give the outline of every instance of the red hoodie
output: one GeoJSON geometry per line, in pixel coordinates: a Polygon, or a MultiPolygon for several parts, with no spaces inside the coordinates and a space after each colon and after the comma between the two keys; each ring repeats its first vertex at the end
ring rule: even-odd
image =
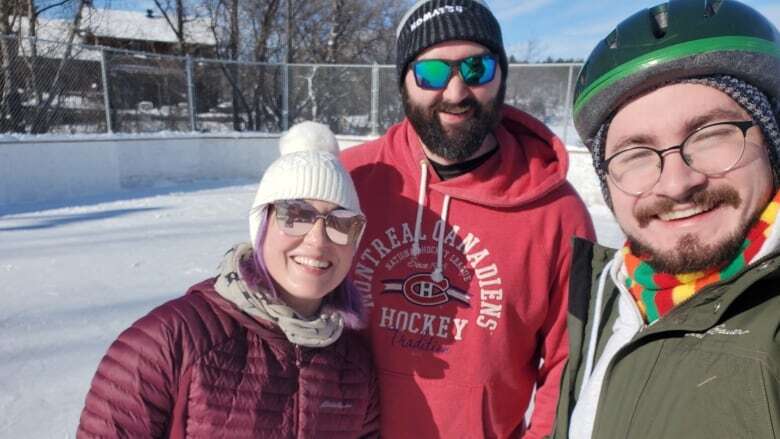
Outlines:
{"type": "Polygon", "coordinates": [[[452,438],[513,437],[538,438],[550,432],[555,412],[560,376],[567,353],[566,302],[571,253],[570,242],[574,235],[594,239],[593,228],[585,206],[566,178],[568,159],[564,144],[540,122],[519,110],[505,106],[502,122],[495,132],[500,150],[474,171],[442,182],[426,159],[418,137],[408,120],[391,127],[383,138],[346,150],[341,158],[353,177],[368,224],[356,256],[352,276],[357,288],[364,293],[371,311],[368,331],[380,377],[382,438],[452,438]],[[538,386],[530,428],[525,433],[524,418],[534,386],[538,386]]]}

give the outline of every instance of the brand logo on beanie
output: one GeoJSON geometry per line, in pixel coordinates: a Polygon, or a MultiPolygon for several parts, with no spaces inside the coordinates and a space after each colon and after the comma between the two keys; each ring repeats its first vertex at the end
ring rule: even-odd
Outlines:
{"type": "Polygon", "coordinates": [[[449,5],[436,8],[433,10],[425,13],[422,17],[418,18],[411,23],[409,28],[411,33],[420,26],[430,20],[438,16],[446,14],[455,13],[463,13],[464,9],[463,6],[458,6],[449,5]]]}

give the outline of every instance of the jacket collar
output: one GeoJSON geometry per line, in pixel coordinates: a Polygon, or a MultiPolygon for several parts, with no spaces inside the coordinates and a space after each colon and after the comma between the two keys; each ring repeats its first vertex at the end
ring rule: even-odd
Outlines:
{"type": "MultiPolygon", "coordinates": [[[[746,267],[731,279],[711,285],[674,309],[665,317],[643,331],[643,335],[673,330],[679,330],[691,332],[703,332],[712,328],[722,321],[725,313],[745,294],[754,294],[749,290],[751,286],[765,278],[780,279],[780,248],[778,248],[746,267]]],[[[616,256],[618,251],[578,237],[574,239],[573,260],[575,265],[572,271],[574,277],[577,261],[581,264],[589,262],[590,275],[599,275],[606,264],[616,256]]],[[[582,295],[583,289],[572,287],[570,297],[570,312],[585,322],[587,314],[596,303],[588,297],[574,297],[582,295]]]]}
{"type": "Polygon", "coordinates": [[[387,159],[419,186],[421,182],[420,166],[427,164],[430,177],[427,183],[428,188],[457,199],[497,208],[517,207],[536,201],[565,184],[568,167],[568,153],[562,141],[543,124],[531,116],[517,109],[505,105],[502,110],[502,120],[494,132],[499,146],[498,152],[476,169],[463,175],[443,181],[436,174],[428,162],[418,135],[407,118],[392,128],[386,137],[387,159]]]}

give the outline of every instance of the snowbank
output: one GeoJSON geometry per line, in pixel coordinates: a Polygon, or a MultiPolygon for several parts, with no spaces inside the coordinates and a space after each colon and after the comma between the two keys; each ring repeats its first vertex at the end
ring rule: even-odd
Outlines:
{"type": "MultiPolygon", "coordinates": [[[[279,134],[192,134],[163,133],[152,135],[96,135],[14,138],[7,135],[0,140],[0,206],[57,201],[116,192],[126,189],[183,183],[202,180],[239,179],[258,179],[268,164],[278,156],[277,141],[279,134]]],[[[366,140],[358,137],[341,137],[340,142],[343,149],[366,140]]]]}
{"type": "MultiPolygon", "coordinates": [[[[257,180],[270,162],[278,157],[277,142],[279,134],[195,134],[162,133],[151,135],[100,135],[25,137],[17,138],[6,136],[0,138],[0,208],[14,205],[51,202],[112,193],[135,188],[162,186],[205,180],[244,179],[257,180]]],[[[570,177],[588,205],[603,204],[587,150],[581,147],[570,146],[570,177]]],[[[341,148],[347,148],[368,140],[364,137],[338,136],[341,148]]]]}

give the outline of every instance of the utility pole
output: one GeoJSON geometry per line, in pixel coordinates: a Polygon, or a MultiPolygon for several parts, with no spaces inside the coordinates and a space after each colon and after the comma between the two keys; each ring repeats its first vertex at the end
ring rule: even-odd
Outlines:
{"type": "Polygon", "coordinates": [[[287,0],[286,31],[286,42],[285,59],[285,63],[290,64],[292,61],[292,22],[293,0],[287,0]]]}
{"type": "Polygon", "coordinates": [[[229,49],[229,55],[231,60],[230,69],[230,73],[233,79],[232,88],[232,97],[233,129],[236,131],[243,131],[242,121],[239,112],[239,103],[241,99],[239,86],[240,82],[239,74],[240,70],[237,62],[239,58],[239,14],[238,10],[239,4],[238,0],[232,0],[230,7],[230,18],[229,49]]]}
{"type": "Polygon", "coordinates": [[[285,64],[282,73],[282,130],[285,131],[289,128],[289,84],[290,64],[292,61],[292,22],[293,0],[287,0],[286,29],[286,35],[285,64]]]}

